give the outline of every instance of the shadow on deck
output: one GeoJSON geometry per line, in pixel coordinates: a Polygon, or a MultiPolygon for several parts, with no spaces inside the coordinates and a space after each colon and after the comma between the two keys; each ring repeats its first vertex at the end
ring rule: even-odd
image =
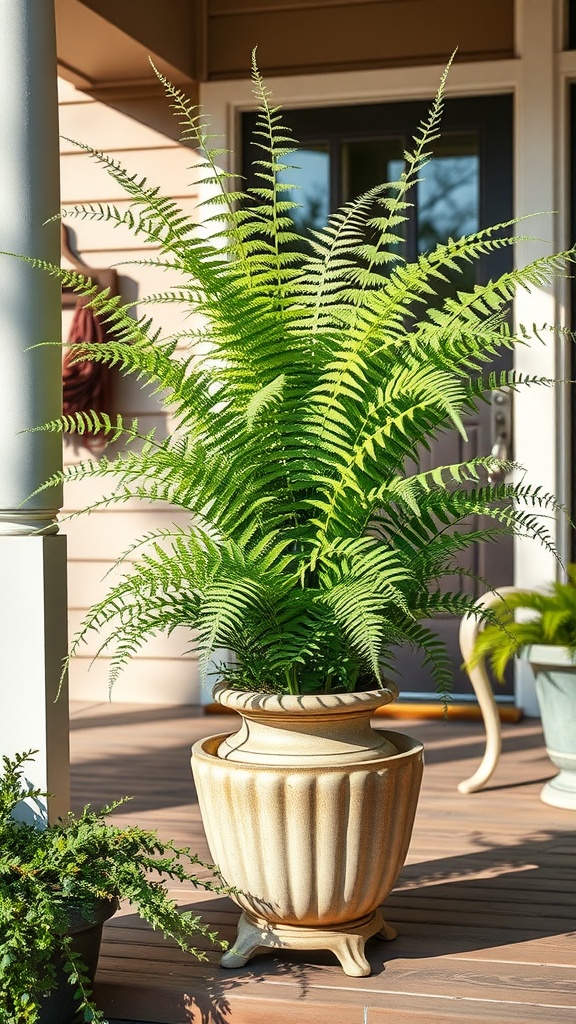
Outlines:
{"type": "MultiPolygon", "coordinates": [[[[348,979],[330,954],[268,954],[233,972],[218,968],[218,953],[207,946],[203,963],[187,956],[142,924],[128,907],[107,924],[97,982],[98,1000],[110,1018],[167,1024],[320,1024],[363,1024],[366,1007],[368,1024],[394,1020],[396,1024],[472,1024],[489,1021],[493,1024],[574,1024],[576,1013],[575,923],[576,919],[574,814],[542,805],[538,791],[553,771],[543,747],[539,722],[529,720],[503,727],[503,753],[492,785],[476,795],[459,795],[456,784],[471,773],[483,752],[482,724],[457,721],[393,721],[393,727],[416,736],[425,743],[427,766],[411,849],[399,882],[385,905],[385,917],[399,928],[399,937],[389,944],[373,939],[366,949],[374,971],[370,978],[348,979]]],[[[203,716],[199,709],[74,704],[71,723],[74,807],[133,793],[135,798],[116,817],[154,828],[209,860],[189,767],[189,745],[201,736],[226,730],[230,719],[203,716]]],[[[232,940],[239,911],[229,899],[182,888],[176,894],[181,905],[202,915],[224,939],[232,940]]]]}

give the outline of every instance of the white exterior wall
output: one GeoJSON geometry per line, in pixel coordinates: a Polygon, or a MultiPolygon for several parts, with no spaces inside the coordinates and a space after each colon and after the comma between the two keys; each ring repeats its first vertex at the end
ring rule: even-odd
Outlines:
{"type": "MultiPolygon", "coordinates": [[[[196,157],[194,151],[106,105],[91,98],[63,80],[59,81],[60,133],[106,152],[177,200],[187,213],[195,210],[196,194],[186,184],[193,178],[189,169],[196,157]]],[[[69,577],[69,636],[73,637],[86,610],[97,600],[114,580],[114,575],[102,580],[116,557],[136,538],[158,527],[185,523],[186,517],[180,510],[135,501],[62,522],[60,529],[68,535],[69,577]]],[[[111,700],[176,704],[200,702],[196,656],[184,653],[189,645],[187,630],[153,640],[131,662],[114,687],[111,700]]],[[[89,266],[102,269],[124,260],[145,258],[155,250],[125,230],[98,222],[70,218],[65,221],[73,234],[73,247],[89,266]]],[[[92,159],[61,139],[61,187],[63,208],[84,202],[111,201],[122,207],[129,205],[119,186],[92,159]]],[[[102,655],[91,665],[99,644],[95,634],[81,654],[73,660],[70,673],[70,699],[108,700],[108,658],[102,655]]],[[[112,412],[120,411],[125,417],[137,416],[145,433],[154,427],[162,433],[167,427],[166,412],[133,381],[113,374],[112,412]]],[[[121,293],[124,299],[138,298],[167,288],[171,282],[166,274],[147,267],[119,267],[121,293]]],[[[64,499],[64,515],[99,499],[106,492],[97,479],[67,484],[64,499]]],[[[174,304],[148,308],[166,333],[182,328],[180,308],[174,304]]],[[[91,456],[90,452],[65,439],[64,455],[65,465],[91,456]]],[[[73,311],[63,311],[63,338],[67,338],[73,311]]]]}

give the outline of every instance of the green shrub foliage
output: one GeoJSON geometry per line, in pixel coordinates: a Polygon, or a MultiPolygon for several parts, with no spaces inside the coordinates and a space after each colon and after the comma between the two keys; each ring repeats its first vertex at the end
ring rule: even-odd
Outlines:
{"type": "Polygon", "coordinates": [[[161,842],[156,833],[133,826],[112,825],[106,816],[120,805],[116,803],[94,812],[87,806],[79,816],[72,815],[43,830],[34,823],[16,820],[12,813],[21,800],[44,796],[24,782],[25,765],[35,752],[30,751],[11,758],[4,757],[0,786],[0,1024],[36,1024],[44,997],[53,990],[63,971],[75,993],[81,1021],[104,1021],[93,1001],[86,969],[67,932],[71,911],[90,922],[93,909],[105,900],[129,900],[143,919],[177,942],[180,947],[205,960],[206,954],[192,946],[192,937],[200,935],[219,941],[191,912],[179,912],[167,889],[167,883],[183,881],[204,888],[227,891],[213,873],[204,871],[205,878],[199,879],[195,869],[205,866],[187,849],[180,849],[171,842],[161,842]]]}
{"type": "MultiPolygon", "coordinates": [[[[167,438],[142,432],[137,422],[93,414],[60,419],[42,429],[95,434],[121,444],[117,453],[71,466],[45,485],[95,476],[111,485],[99,508],[135,498],[168,502],[190,513],[187,527],[153,531],[135,541],[122,579],[89,611],[71,649],[74,654],[92,630],[101,636],[101,651],[111,656],[110,683],[151,635],[186,625],[205,668],[217,647],[232,650],[236,664],[224,672],[233,686],[295,694],[373,688],[391,664],[396,644],[421,648],[441,693],[450,688],[451,668],[442,642],[424,623],[437,613],[463,614],[472,607],[470,595],[449,589],[467,548],[505,533],[530,535],[551,546],[543,514],[555,512],[554,497],[521,481],[489,485],[486,470],[498,461],[488,456],[424,472],[418,465],[420,454],[448,427],[465,437],[464,416],[475,411],[494,388],[552,384],[548,379],[486,369],[498,355],[538,332],[511,331],[509,312],[516,290],[543,287],[573,259],[572,252],[539,260],[469,290],[458,290],[458,275],[472,263],[514,243],[515,224],[507,223],[440,245],[409,263],[401,254],[402,231],[410,212],[411,197],[439,133],[445,75],[428,117],[419,126],[399,180],[370,190],[339,210],[304,245],[294,225],[286,175],[298,160],[295,145],[254,63],[253,78],[260,111],[254,138],[256,186],[241,191],[207,122],[182,93],[159,75],[187,140],[204,154],[197,167],[202,200],[197,224],[144,179],[126,172],[113,158],[81,146],[125,190],[130,205],[88,204],[66,210],[66,216],[121,225],[160,250],[142,263],[163,268],[171,282],[165,292],[142,300],[135,320],[128,305],[90,288],[81,276],[35,262],[90,298],[115,335],[105,346],[80,346],[76,358],[90,357],[132,375],[165,403],[176,426],[167,438]],[[182,331],[167,337],[142,313],[146,301],[182,304],[182,331]]],[[[498,463],[506,474],[515,471],[513,463],[498,463]]]]}

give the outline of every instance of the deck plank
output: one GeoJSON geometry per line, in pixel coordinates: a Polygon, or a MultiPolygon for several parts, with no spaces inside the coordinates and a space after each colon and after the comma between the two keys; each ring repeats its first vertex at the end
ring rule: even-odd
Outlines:
{"type": "MultiPolygon", "coordinates": [[[[374,974],[366,979],[347,979],[330,953],[257,957],[242,970],[229,972],[218,967],[219,952],[199,940],[208,960],[199,962],[153,932],[126,906],[106,925],[96,987],[99,1002],[111,1019],[173,1024],[291,1024],[297,1011],[305,1024],[363,1024],[364,1007],[368,1007],[368,1024],[394,1020],[396,1024],[543,1024],[574,1024],[576,1017],[576,911],[574,814],[542,805],[538,791],[553,771],[544,751],[539,723],[529,719],[503,727],[504,751],[492,784],[480,793],[463,797],[456,785],[474,771],[484,749],[481,723],[460,721],[377,721],[377,727],[408,732],[425,743],[427,767],[411,846],[404,871],[385,906],[385,917],[399,927],[399,938],[389,944],[373,939],[367,948],[374,974]]],[[[89,802],[100,804],[129,792],[135,798],[116,812],[116,819],[153,828],[209,859],[189,766],[190,744],[205,735],[233,729],[233,718],[217,715],[203,716],[198,709],[79,703],[71,708],[72,788],[75,809],[89,802]]],[[[199,914],[225,939],[232,939],[239,911],[230,899],[179,885],[173,891],[180,905],[199,914]]]]}

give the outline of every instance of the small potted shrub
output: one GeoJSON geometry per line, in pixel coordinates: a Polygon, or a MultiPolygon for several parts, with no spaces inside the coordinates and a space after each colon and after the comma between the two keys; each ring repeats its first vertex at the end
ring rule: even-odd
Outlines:
{"type": "Polygon", "coordinates": [[[487,471],[496,465],[503,479],[514,465],[488,456],[426,471],[418,466],[420,455],[445,428],[466,434],[463,419],[498,388],[551,382],[485,368],[528,335],[509,330],[509,307],[517,288],[538,287],[563,269],[573,253],[541,260],[466,291],[458,276],[471,263],[515,242],[515,225],[507,224],[439,245],[410,264],[401,253],[411,197],[439,131],[445,77],[397,181],[377,186],[331,215],[326,227],[302,239],[291,217],[290,168],[298,159],[294,144],[254,64],[254,84],[260,110],[255,136],[257,185],[242,193],[233,174],[224,171],[207,122],[180,91],[159,76],[184,130],[182,137],[205,153],[199,171],[209,197],[200,205],[199,224],[137,175],[129,175],[113,158],[81,146],[126,191],[130,206],[80,205],[65,214],[126,226],[160,250],[148,259],[175,281],[152,302],[178,302],[183,306],[182,329],[169,338],[119,299],[100,293],[77,274],[32,260],[89,298],[116,337],[101,346],[80,345],[76,355],[119,367],[154,389],[168,405],[175,427],[167,438],[142,433],[137,422],[95,413],[63,417],[43,429],[94,435],[124,444],[117,455],[85,460],[45,484],[95,477],[111,485],[101,505],[137,498],[171,503],[189,512],[189,524],[136,539],[123,579],[89,611],[72,647],[73,654],[93,630],[111,659],[110,683],[151,635],[187,625],[205,673],[217,647],[232,652],[215,697],[243,715],[240,731],[196,744],[192,762],[212,854],[243,908],[238,941],[222,960],[226,967],[241,964],[261,946],[335,950],[348,974],[369,974],[363,943],[372,935],[394,936],[378,910],[402,867],[411,835],[422,769],[422,744],[399,733],[384,735],[370,728],[370,715],[398,693],[389,676],[398,644],[421,648],[441,694],[449,691],[453,672],[444,645],[425,623],[439,612],[460,616],[474,609],[474,597],[450,588],[465,548],[503,533],[523,532],[550,543],[538,513],[556,509],[554,497],[522,483],[491,483],[487,471]]]}
{"type": "Polygon", "coordinates": [[[518,656],[528,661],[534,671],[536,692],[541,714],[546,749],[553,764],[560,769],[559,774],[544,785],[540,799],[553,806],[576,810],[576,565],[570,565],[567,582],[554,582],[546,592],[520,591],[509,593],[498,603],[492,605],[494,621],[485,625],[478,635],[470,662],[471,667],[484,658],[490,663],[497,681],[503,681],[504,671],[511,659],[518,656]],[[523,612],[522,621],[517,621],[516,613],[523,612]]]}
{"type": "Polygon", "coordinates": [[[116,803],[96,812],[87,807],[78,816],[72,815],[44,829],[31,820],[19,820],[13,813],[22,800],[32,801],[41,794],[24,783],[25,765],[33,751],[4,758],[0,784],[0,1021],[4,1024],[69,1024],[73,1021],[104,1021],[91,995],[103,923],[117,910],[119,900],[128,900],[145,920],[201,959],[206,955],[192,946],[194,936],[203,935],[219,941],[191,912],[179,912],[166,890],[167,880],[186,881],[204,888],[222,889],[216,878],[199,881],[194,870],[201,862],[187,850],[160,840],[156,833],[133,826],[116,826],[106,818],[120,804],[116,803]]]}

